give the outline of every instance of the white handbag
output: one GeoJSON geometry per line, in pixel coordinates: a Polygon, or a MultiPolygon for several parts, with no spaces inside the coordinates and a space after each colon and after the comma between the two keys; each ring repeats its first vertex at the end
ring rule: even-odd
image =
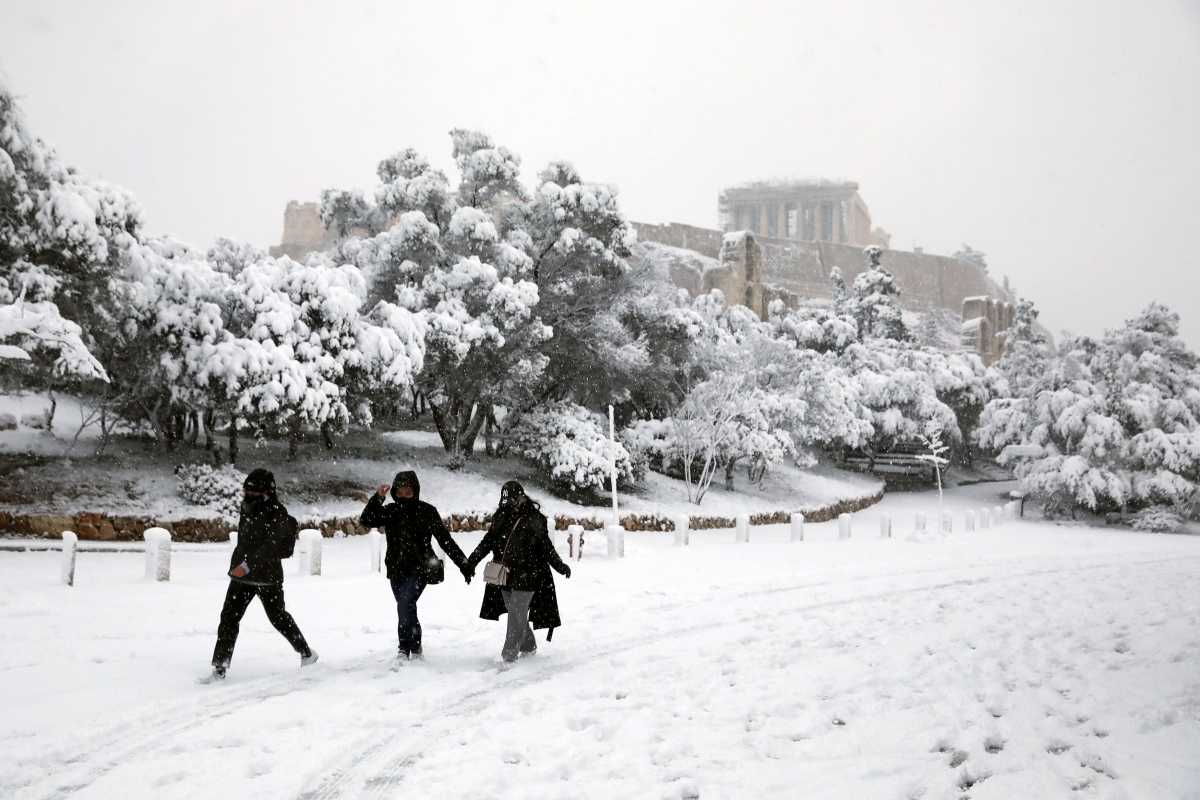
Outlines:
{"type": "Polygon", "coordinates": [[[508,551],[516,534],[518,525],[521,519],[519,516],[513,523],[500,561],[493,559],[485,565],[483,573],[483,582],[500,587],[507,587],[511,574],[511,570],[504,562],[507,558],[508,551]]]}

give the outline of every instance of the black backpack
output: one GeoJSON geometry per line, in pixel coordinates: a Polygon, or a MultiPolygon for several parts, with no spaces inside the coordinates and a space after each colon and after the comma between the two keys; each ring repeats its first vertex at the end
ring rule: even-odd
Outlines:
{"type": "Polygon", "coordinates": [[[277,535],[277,554],[280,559],[290,558],[294,554],[296,544],[298,537],[298,524],[294,517],[288,515],[285,522],[277,535]]]}

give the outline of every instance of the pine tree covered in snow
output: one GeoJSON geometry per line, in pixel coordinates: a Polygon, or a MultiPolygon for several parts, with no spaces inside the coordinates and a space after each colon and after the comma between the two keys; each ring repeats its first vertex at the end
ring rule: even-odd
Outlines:
{"type": "Polygon", "coordinates": [[[1037,376],[1021,370],[1016,397],[992,401],[985,410],[979,429],[980,445],[996,451],[1010,444],[1031,444],[1043,447],[1043,456],[1021,460],[1014,468],[1028,491],[1040,499],[1049,513],[1065,513],[1079,507],[1095,511],[1131,510],[1166,505],[1194,515],[1200,481],[1200,371],[1196,356],[1179,338],[1179,316],[1160,304],[1153,304],[1120,328],[1108,331],[1101,340],[1079,337],[1065,340],[1056,358],[1048,359],[1037,376]]]}
{"type": "Polygon", "coordinates": [[[864,256],[867,260],[867,268],[856,276],[847,305],[848,312],[857,320],[859,336],[863,338],[876,337],[898,340],[910,338],[897,300],[900,291],[892,274],[880,265],[882,249],[876,246],[871,246],[864,249],[864,256]]]}

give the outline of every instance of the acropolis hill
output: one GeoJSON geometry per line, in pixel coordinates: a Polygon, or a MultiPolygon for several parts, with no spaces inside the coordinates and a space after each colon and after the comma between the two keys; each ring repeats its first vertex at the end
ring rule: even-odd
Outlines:
{"type": "MultiPolygon", "coordinates": [[[[901,290],[900,304],[908,311],[961,318],[961,346],[979,353],[986,363],[993,363],[1003,351],[1003,332],[1011,325],[1014,297],[991,278],[979,264],[947,256],[889,249],[890,235],[872,225],[869,211],[854,182],[810,181],[754,182],[725,189],[717,199],[721,228],[705,228],[677,223],[657,224],[633,222],[639,238],[632,260],[664,270],[672,281],[693,296],[718,288],[729,301],[744,304],[763,317],[771,300],[779,299],[789,306],[830,299],[832,287],[829,277],[832,269],[838,267],[849,284],[867,265],[862,249],[873,244],[884,248],[880,264],[893,273],[901,290]]],[[[295,258],[334,246],[336,237],[321,224],[318,203],[292,201],[286,207],[282,242],[270,252],[295,258]]]]}

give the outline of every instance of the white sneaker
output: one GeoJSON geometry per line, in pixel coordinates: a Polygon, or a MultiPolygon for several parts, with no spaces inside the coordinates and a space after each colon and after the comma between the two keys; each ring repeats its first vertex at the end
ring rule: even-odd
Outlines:
{"type": "Polygon", "coordinates": [[[319,654],[315,651],[310,651],[309,655],[301,657],[301,666],[303,667],[311,665],[315,663],[319,660],[319,654]]]}

